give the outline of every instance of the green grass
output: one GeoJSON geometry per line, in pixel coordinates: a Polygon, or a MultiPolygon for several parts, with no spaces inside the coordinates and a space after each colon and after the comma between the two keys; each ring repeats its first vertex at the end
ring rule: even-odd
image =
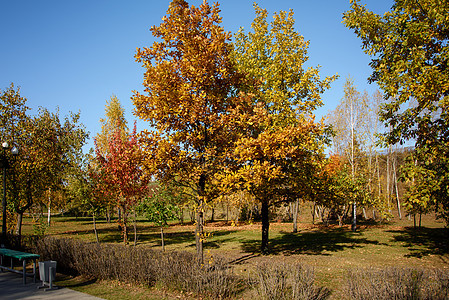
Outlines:
{"type": "MultiPolygon", "coordinates": [[[[94,279],[87,279],[80,276],[78,277],[73,277],[62,274],[58,274],[57,278],[57,286],[69,288],[81,292],[93,295],[104,299],[113,300],[125,299],[150,300],[165,299],[170,300],[179,299],[179,293],[174,293],[163,289],[159,287],[155,287],[151,288],[126,284],[115,281],[98,281],[94,279]]],[[[183,299],[189,299],[189,295],[183,295],[183,299]]]]}
{"type": "MultiPolygon", "coordinates": [[[[406,219],[393,221],[386,224],[361,223],[357,232],[352,232],[348,225],[341,227],[335,226],[311,225],[310,216],[304,215],[301,219],[305,223],[299,223],[299,233],[292,233],[292,223],[275,223],[270,224],[270,243],[271,255],[263,256],[259,252],[261,232],[261,224],[240,224],[240,226],[231,226],[223,221],[207,224],[204,230],[212,235],[205,242],[205,257],[224,256],[233,262],[235,272],[244,276],[253,270],[256,264],[266,260],[292,262],[301,262],[315,267],[318,283],[333,290],[333,296],[336,300],[344,294],[342,287],[345,283],[346,271],[352,268],[379,268],[387,266],[437,268],[448,268],[449,257],[448,250],[448,231],[440,221],[436,221],[432,216],[424,216],[422,228],[412,228],[414,222],[406,219]]],[[[97,282],[87,282],[71,286],[68,279],[68,287],[108,299],[126,299],[132,288],[140,290],[134,298],[145,297],[158,291],[156,299],[171,298],[161,289],[154,289],[150,291],[141,287],[134,287],[123,286],[117,283],[97,282]],[[107,294],[112,290],[115,296],[107,294]],[[113,288],[107,286],[113,284],[113,288]],[[125,293],[121,294],[123,288],[125,293]]],[[[91,218],[83,218],[53,217],[51,225],[47,233],[56,236],[78,238],[91,241],[95,240],[91,218]]],[[[195,251],[194,228],[192,224],[173,224],[165,229],[166,251],[179,250],[195,251]]],[[[138,247],[160,248],[160,229],[143,220],[138,221],[138,247]]],[[[123,240],[115,222],[108,224],[105,220],[98,220],[97,225],[101,243],[119,243],[123,240]]],[[[32,232],[31,220],[25,220],[24,232],[32,232]]],[[[132,224],[130,224],[130,240],[132,245],[133,238],[132,224]]]]}

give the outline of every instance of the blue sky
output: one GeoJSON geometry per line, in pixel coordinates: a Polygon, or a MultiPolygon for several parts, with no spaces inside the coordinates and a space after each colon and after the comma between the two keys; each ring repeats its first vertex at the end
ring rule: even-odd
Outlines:
{"type": "MultiPolygon", "coordinates": [[[[133,114],[133,105],[130,99],[133,90],[142,91],[143,70],[134,58],[136,47],[150,46],[154,40],[149,29],[152,25],[159,25],[171,1],[141,0],[124,1],[114,0],[78,0],[74,1],[26,0],[0,0],[0,83],[0,89],[6,89],[12,82],[21,88],[21,94],[28,99],[28,105],[35,113],[38,107],[45,107],[54,112],[58,107],[61,117],[71,112],[81,112],[81,121],[92,135],[87,148],[93,145],[92,139],[100,130],[99,119],[103,117],[105,103],[114,94],[119,98],[125,110],[127,120],[131,124],[137,119],[133,114]]],[[[282,0],[270,1],[257,1],[260,7],[268,9],[270,20],[274,11],[294,9],[296,23],[296,30],[310,41],[308,66],[321,65],[321,77],[337,73],[341,76],[323,96],[324,106],[316,111],[317,117],[321,117],[336,107],[343,96],[343,86],[346,77],[350,74],[360,92],[366,90],[371,94],[377,89],[376,85],[366,83],[371,71],[369,64],[370,58],[362,52],[360,40],[341,23],[342,13],[349,9],[349,0],[282,0]]],[[[224,29],[235,33],[242,26],[248,31],[254,17],[253,0],[221,0],[220,5],[224,29]]],[[[380,14],[390,10],[394,0],[361,0],[369,9],[380,14]]],[[[138,130],[146,128],[146,122],[138,122],[138,130]]],[[[188,3],[198,6],[202,1],[195,0],[188,3]]]]}

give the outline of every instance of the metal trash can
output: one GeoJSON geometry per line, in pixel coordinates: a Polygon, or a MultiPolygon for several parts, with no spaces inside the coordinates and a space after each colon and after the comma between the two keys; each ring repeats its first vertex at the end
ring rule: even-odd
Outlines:
{"type": "Polygon", "coordinates": [[[39,262],[39,269],[40,279],[42,282],[42,286],[39,286],[39,288],[49,287],[49,289],[53,289],[53,282],[55,281],[56,277],[56,272],[57,262],[55,261],[42,261],[44,262],[39,262]]]}

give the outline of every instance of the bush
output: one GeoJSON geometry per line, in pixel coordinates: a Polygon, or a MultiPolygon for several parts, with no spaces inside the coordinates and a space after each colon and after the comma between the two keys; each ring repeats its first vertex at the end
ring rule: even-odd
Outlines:
{"type": "Polygon", "coordinates": [[[226,298],[235,296],[238,292],[242,282],[232,272],[224,260],[218,259],[213,263],[197,267],[195,254],[185,252],[168,252],[156,251],[142,247],[132,247],[120,245],[89,243],[73,239],[60,239],[47,237],[37,242],[34,251],[40,254],[43,260],[56,260],[60,271],[74,275],[78,274],[99,279],[111,279],[123,282],[143,284],[150,286],[159,283],[168,288],[214,297],[226,298]]]}
{"type": "Polygon", "coordinates": [[[433,299],[437,300],[442,299],[448,299],[449,295],[449,273],[441,270],[421,270],[406,268],[388,268],[380,270],[364,270],[360,269],[349,271],[347,286],[347,291],[351,299],[361,300],[366,299],[433,299]]]}
{"type": "Polygon", "coordinates": [[[285,264],[271,264],[266,263],[258,265],[255,277],[251,282],[258,296],[262,299],[268,299],[273,300],[277,299],[310,300],[315,299],[313,300],[327,299],[331,292],[327,289],[322,287],[317,287],[314,282],[315,280],[314,271],[312,268],[304,266],[300,264],[289,265],[285,264]]]}

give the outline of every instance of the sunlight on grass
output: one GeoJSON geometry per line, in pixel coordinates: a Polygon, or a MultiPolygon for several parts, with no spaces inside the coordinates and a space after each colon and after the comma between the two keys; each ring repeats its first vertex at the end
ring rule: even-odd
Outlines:
{"type": "MultiPolygon", "coordinates": [[[[447,250],[447,231],[442,223],[429,216],[423,219],[424,228],[413,228],[413,221],[405,219],[383,224],[361,224],[357,232],[351,232],[349,225],[339,227],[334,225],[327,227],[320,224],[300,223],[298,233],[292,233],[292,223],[275,223],[270,224],[270,244],[271,254],[267,256],[260,255],[261,223],[249,224],[241,223],[237,226],[221,221],[206,224],[205,231],[210,234],[205,243],[205,257],[223,256],[232,262],[235,273],[247,277],[256,264],[267,260],[291,263],[304,263],[315,268],[318,284],[323,285],[333,290],[333,298],[338,299],[342,294],[342,287],[346,279],[347,271],[354,268],[381,268],[387,266],[403,267],[446,268],[449,257],[447,250]]],[[[115,282],[90,282],[86,279],[74,278],[67,278],[59,282],[62,285],[107,299],[118,299],[130,295],[135,299],[149,299],[148,294],[161,293],[155,299],[163,298],[170,299],[170,295],[158,288],[147,289],[142,287],[135,287],[115,282]]],[[[52,225],[48,229],[47,234],[55,236],[81,239],[94,242],[95,238],[91,218],[52,217],[52,225]]],[[[194,225],[190,223],[184,224],[172,223],[165,231],[166,251],[195,251],[194,225]]],[[[157,250],[161,248],[160,229],[141,218],[137,224],[137,247],[147,247],[157,250]]],[[[116,222],[108,223],[102,219],[96,223],[101,243],[122,243],[122,238],[116,222]]],[[[32,219],[26,219],[24,225],[24,234],[32,234],[32,219]]],[[[130,223],[130,244],[133,245],[133,227],[130,223]]]]}

